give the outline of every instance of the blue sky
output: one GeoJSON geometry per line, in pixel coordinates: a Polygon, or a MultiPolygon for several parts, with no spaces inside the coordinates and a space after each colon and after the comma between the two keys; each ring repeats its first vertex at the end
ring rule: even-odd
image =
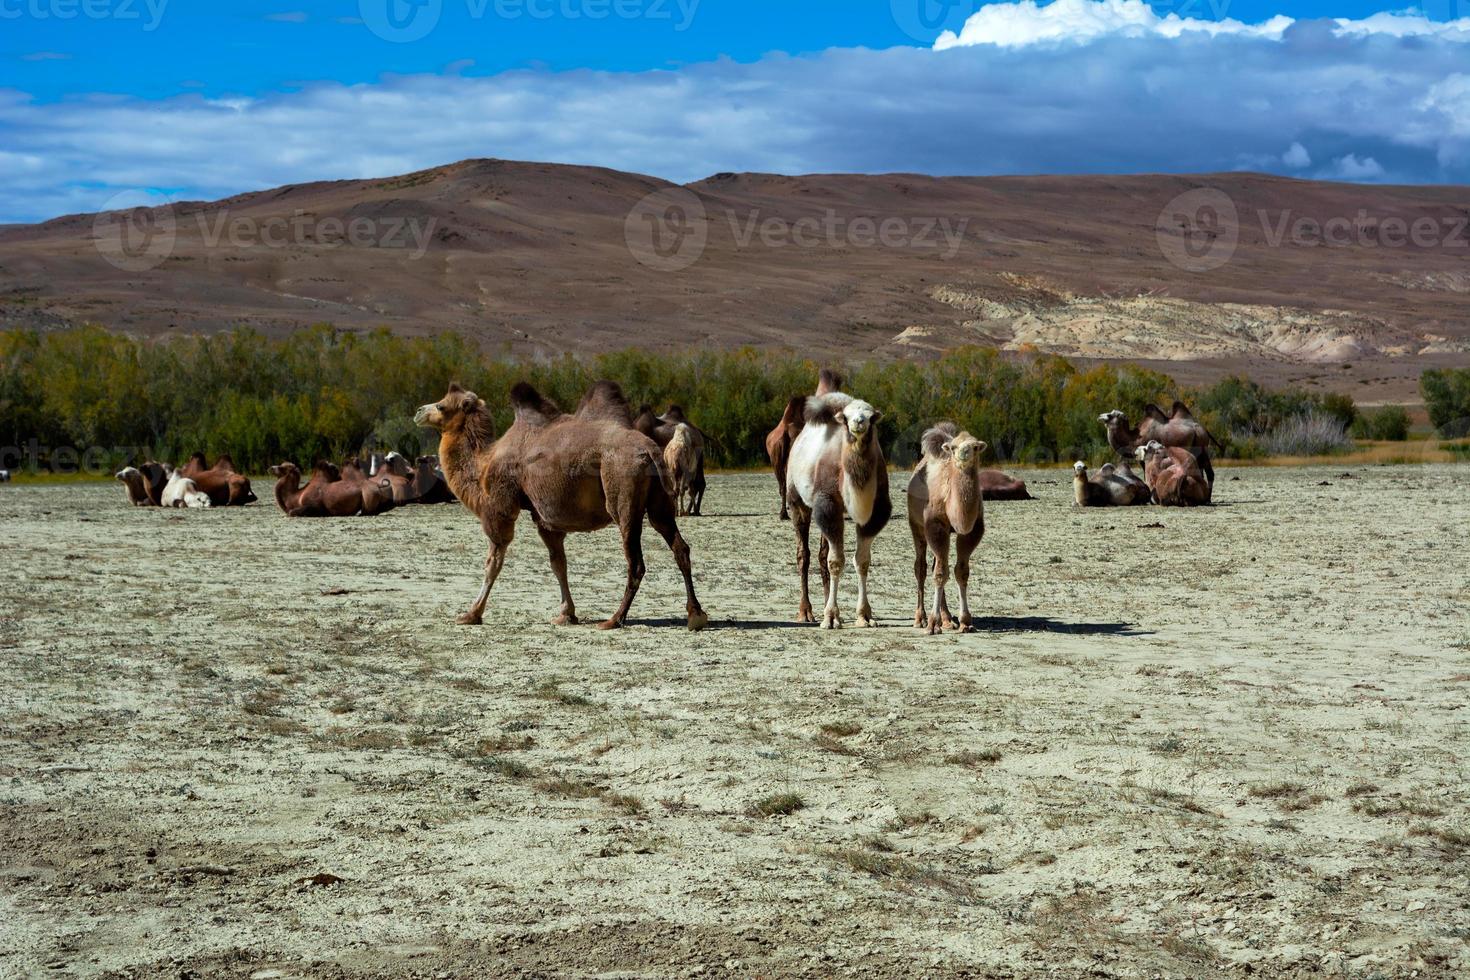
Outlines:
{"type": "Polygon", "coordinates": [[[1423,0],[1418,11],[1374,0],[1184,0],[1145,7],[1140,0],[1064,0],[981,5],[948,0],[386,0],[209,2],[205,0],[0,0],[0,221],[32,220],[102,206],[122,192],[185,198],[213,197],[294,180],[383,175],[475,155],[603,164],[688,181],[721,170],[910,170],[940,173],[1178,171],[1252,169],[1331,179],[1463,182],[1470,174],[1470,0],[1423,0]]]}

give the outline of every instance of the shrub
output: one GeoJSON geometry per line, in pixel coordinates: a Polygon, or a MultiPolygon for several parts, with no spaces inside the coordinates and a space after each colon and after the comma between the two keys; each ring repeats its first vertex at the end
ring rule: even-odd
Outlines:
{"type": "Polygon", "coordinates": [[[1470,368],[1425,371],[1421,376],[1420,388],[1425,401],[1431,423],[1443,438],[1460,438],[1470,434],[1470,368]]]}
{"type": "Polygon", "coordinates": [[[1360,414],[1351,431],[1355,437],[1368,440],[1385,441],[1404,441],[1408,438],[1410,422],[1408,413],[1402,406],[1393,405],[1360,414]]]}
{"type": "Polygon", "coordinates": [[[1353,444],[1340,417],[1320,411],[1311,411],[1290,419],[1262,438],[1261,445],[1269,455],[1300,456],[1325,455],[1350,450],[1353,444]]]}

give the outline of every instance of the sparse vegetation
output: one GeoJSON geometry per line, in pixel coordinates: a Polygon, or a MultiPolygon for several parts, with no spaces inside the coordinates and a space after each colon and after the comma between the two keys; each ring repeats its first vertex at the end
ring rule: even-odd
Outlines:
{"type": "Polygon", "coordinates": [[[988,765],[993,765],[1001,760],[1002,755],[999,751],[992,749],[982,750],[963,750],[946,756],[944,761],[948,764],[971,768],[978,768],[988,765]]]}
{"type": "Polygon", "coordinates": [[[751,808],[753,814],[765,817],[780,816],[788,815],[804,808],[806,804],[802,796],[794,792],[783,792],[766,796],[756,801],[751,808]]]}

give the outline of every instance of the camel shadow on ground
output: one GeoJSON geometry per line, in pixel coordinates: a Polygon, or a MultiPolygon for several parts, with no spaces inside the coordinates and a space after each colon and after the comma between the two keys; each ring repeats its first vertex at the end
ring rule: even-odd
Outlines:
{"type": "MultiPolygon", "coordinates": [[[[1027,617],[979,617],[972,621],[972,632],[992,634],[1019,632],[1035,632],[1068,635],[1128,637],[1150,635],[1155,631],[1139,629],[1135,624],[1118,622],[1106,623],[1070,623],[1039,616],[1027,617]]],[[[712,618],[705,631],[738,630],[764,630],[783,629],[814,630],[818,628],[815,623],[799,623],[794,620],[730,619],[718,619],[712,618]]],[[[630,619],[625,625],[657,628],[680,627],[686,625],[683,619],[630,619]]],[[[919,633],[908,620],[885,620],[878,627],[879,631],[892,630],[907,630],[919,633]]],[[[858,629],[849,622],[844,624],[843,630],[858,629]]]]}

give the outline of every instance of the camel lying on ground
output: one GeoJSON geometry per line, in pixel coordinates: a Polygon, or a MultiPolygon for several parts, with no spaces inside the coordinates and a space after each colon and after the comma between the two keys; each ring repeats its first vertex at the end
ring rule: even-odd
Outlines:
{"type": "Polygon", "coordinates": [[[453,503],[457,502],[440,468],[438,457],[433,455],[422,455],[416,458],[412,481],[413,493],[416,502],[424,505],[453,503]]]}
{"type": "Polygon", "coordinates": [[[338,478],[341,482],[358,487],[362,503],[362,512],[364,516],[375,516],[393,509],[396,505],[391,481],[382,473],[375,477],[367,475],[358,459],[352,458],[344,461],[338,469],[338,478]]]}
{"type": "MultiPolygon", "coordinates": [[[[773,468],[778,487],[778,496],[780,500],[780,520],[785,521],[789,519],[787,500],[787,468],[791,447],[804,426],[807,396],[794,396],[788,401],[781,419],[765,439],[765,447],[773,468]]],[[[840,390],[842,383],[841,376],[832,370],[822,369],[819,373],[818,385],[815,394],[819,396],[840,390]]]]}
{"type": "Polygon", "coordinates": [[[1089,477],[1085,461],[1077,461],[1074,465],[1074,499],[1078,506],[1091,507],[1126,506],[1148,504],[1152,494],[1148,486],[1134,474],[1125,461],[1119,466],[1109,463],[1103,465],[1096,473],[1089,477]]]}
{"type": "Polygon", "coordinates": [[[1145,405],[1145,415],[1136,427],[1131,426],[1122,411],[1114,410],[1099,416],[1098,420],[1106,426],[1110,446],[1125,460],[1134,458],[1138,450],[1152,441],[1159,441],[1163,446],[1187,449],[1194,457],[1208,482],[1213,484],[1214,474],[1209,449],[1211,442],[1219,443],[1194,417],[1183,402],[1175,400],[1170,416],[1153,404],[1145,405]]]}
{"type": "Polygon", "coordinates": [[[229,455],[219,455],[212,467],[208,467],[202,453],[192,453],[189,461],[177,471],[184,476],[193,480],[198,490],[209,496],[213,506],[242,506],[256,501],[258,497],[253,492],[248,478],[237,473],[229,455]]]}
{"type": "Polygon", "coordinates": [[[134,506],[150,506],[155,504],[149,497],[147,485],[140,470],[129,465],[115,474],[115,479],[123,483],[128,501],[134,506]]]}
{"type": "Polygon", "coordinates": [[[679,425],[686,425],[689,429],[688,435],[694,454],[694,460],[688,487],[688,507],[680,512],[680,516],[701,516],[703,498],[707,484],[705,473],[706,438],[701,430],[688,419],[681,405],[672,404],[662,417],[654,415],[652,406],[642,405],[633,427],[653,440],[665,452],[679,425]]]}
{"type": "Polygon", "coordinates": [[[160,505],[165,507],[198,509],[212,507],[212,502],[209,496],[199,490],[193,480],[176,471],[171,476],[162,494],[160,505]]]}
{"type": "Polygon", "coordinates": [[[803,428],[792,445],[787,465],[787,505],[797,537],[801,593],[798,622],[814,622],[808,587],[810,557],[809,532],[814,519],[822,538],[822,552],[819,556],[826,596],[821,626],[827,630],[842,625],[836,598],[844,562],[844,515],[852,518],[858,531],[855,561],[858,577],[857,626],[876,626],[866,589],[873,540],[891,517],[888,472],[876,431],[882,415],[869,404],[839,391],[813,396],[807,403],[803,428]]]}
{"type": "Polygon", "coordinates": [[[1191,452],[1180,447],[1167,447],[1155,440],[1137,450],[1137,457],[1144,462],[1145,478],[1155,503],[1166,506],[1192,506],[1210,504],[1212,489],[1191,452]]]}
{"type": "Polygon", "coordinates": [[[570,624],[578,622],[568,582],[564,543],[567,533],[594,531],[615,523],[619,528],[627,564],[627,584],[618,610],[598,627],[608,629],[622,626],[646,571],[640,537],[645,517],[671,549],[685,584],[688,629],[702,629],[709,621],[694,592],[690,549],[677,528],[674,495],[657,443],[633,428],[631,413],[619,386],[602,380],[587,393],[575,413],[568,415],[524,381],[509,392],[515,418],[509,429],[497,440],[490,413],[483,400],[453,384],[441,401],[420,407],[414,421],[441,431],[440,456],[450,487],[462,503],[478,517],[489,542],[482,588],[470,609],[458,618],[460,624],[480,624],[489,594],[502,568],[521,509],[528,509],[547,550],[561,593],[561,608],[553,623],[570,624]]]}
{"type": "Polygon", "coordinates": [[[340,468],[328,462],[319,461],[314,468],[311,477],[305,486],[301,485],[301,470],[289,461],[271,467],[269,472],[278,478],[275,488],[275,499],[280,509],[289,517],[345,517],[376,514],[384,492],[381,486],[366,480],[343,480],[340,468]]]}
{"type": "Polygon", "coordinates": [[[914,624],[934,635],[946,627],[968,632],[972,622],[968,599],[970,556],[985,533],[983,502],[984,496],[977,463],[987,444],[943,421],[926,431],[921,439],[922,457],[907,487],[907,513],[915,550],[914,573],[919,591],[914,624]],[[952,534],[956,545],[955,577],[959,592],[961,611],[958,622],[952,619],[945,597],[945,588],[949,575],[949,547],[952,534]],[[935,597],[932,611],[925,615],[926,551],[932,551],[935,597]]]}
{"type": "Polygon", "coordinates": [[[996,469],[982,469],[977,472],[984,499],[1009,501],[1018,500],[1031,500],[1035,499],[1028,491],[1025,482],[996,469]]]}

